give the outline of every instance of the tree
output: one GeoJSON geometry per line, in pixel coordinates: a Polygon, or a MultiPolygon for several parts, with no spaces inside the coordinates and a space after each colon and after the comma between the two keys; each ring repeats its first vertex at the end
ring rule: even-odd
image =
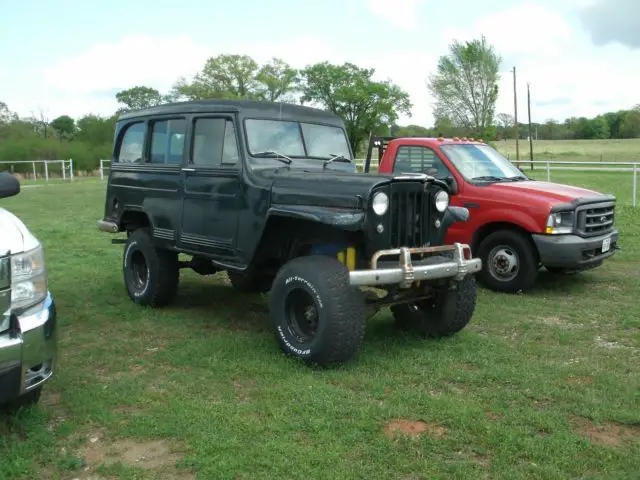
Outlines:
{"type": "Polygon", "coordinates": [[[270,62],[262,66],[256,75],[256,79],[259,84],[258,89],[258,93],[261,98],[268,101],[282,101],[286,99],[293,103],[293,98],[287,98],[289,93],[293,93],[297,87],[299,82],[298,71],[282,60],[274,57],[270,62]]]}
{"type": "Polygon", "coordinates": [[[179,79],[173,88],[177,95],[193,100],[198,99],[229,98],[253,98],[257,84],[255,77],[258,70],[258,64],[250,57],[246,55],[234,55],[222,54],[215,57],[209,58],[201,72],[197,73],[191,82],[183,78],[179,79]]]}
{"type": "Polygon", "coordinates": [[[622,119],[620,123],[620,138],[635,138],[640,137],[640,105],[636,105],[632,110],[626,112],[622,115],[622,119]]]}
{"type": "Polygon", "coordinates": [[[266,64],[259,66],[257,62],[247,55],[238,55],[222,54],[208,59],[202,71],[197,74],[190,82],[183,78],[177,81],[173,88],[173,92],[176,98],[199,99],[249,99],[275,101],[293,101],[287,96],[296,90],[298,79],[298,72],[280,58],[273,58],[266,64]]]}
{"type": "Polygon", "coordinates": [[[111,144],[113,137],[115,128],[116,116],[106,118],[90,114],[80,118],[77,122],[78,132],[76,136],[77,140],[85,141],[94,145],[101,145],[107,143],[111,144]]]}
{"type": "Polygon", "coordinates": [[[501,58],[487,42],[484,35],[481,39],[463,43],[455,41],[449,46],[449,54],[439,57],[436,73],[430,76],[428,89],[435,99],[434,116],[439,117],[444,116],[450,118],[456,126],[474,129],[477,135],[482,135],[487,127],[492,125],[498,91],[499,70],[501,62],[501,58]]]}
{"type": "Polygon", "coordinates": [[[390,129],[401,113],[410,114],[411,105],[408,93],[389,81],[374,81],[372,77],[376,70],[361,68],[349,62],[337,66],[326,61],[309,66],[302,71],[301,103],[313,102],[339,116],[344,120],[351,147],[355,153],[360,142],[371,133],[383,127],[390,129]]]}
{"type": "Polygon", "coordinates": [[[18,117],[14,112],[10,111],[6,103],[2,102],[0,102],[0,123],[10,123],[17,120],[19,118],[18,117]]]}
{"type": "Polygon", "coordinates": [[[504,131],[504,139],[508,138],[508,134],[511,130],[515,123],[514,117],[507,113],[499,113],[496,117],[500,125],[504,131]]]}
{"type": "Polygon", "coordinates": [[[125,106],[119,111],[133,110],[137,110],[159,105],[168,101],[166,96],[161,95],[159,91],[153,88],[145,86],[136,86],[131,88],[121,91],[116,94],[117,101],[125,106]]]}
{"type": "Polygon", "coordinates": [[[54,119],[50,124],[53,129],[59,138],[63,139],[72,139],[76,131],[76,125],[74,119],[67,115],[63,115],[54,119]]]}

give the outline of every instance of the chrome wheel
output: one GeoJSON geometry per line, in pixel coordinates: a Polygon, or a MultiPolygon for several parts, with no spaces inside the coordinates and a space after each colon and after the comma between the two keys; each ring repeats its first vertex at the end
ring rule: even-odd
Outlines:
{"type": "Polygon", "coordinates": [[[500,245],[493,248],[488,255],[488,268],[491,275],[497,280],[507,282],[512,280],[519,274],[519,257],[515,250],[508,246],[500,245]]]}

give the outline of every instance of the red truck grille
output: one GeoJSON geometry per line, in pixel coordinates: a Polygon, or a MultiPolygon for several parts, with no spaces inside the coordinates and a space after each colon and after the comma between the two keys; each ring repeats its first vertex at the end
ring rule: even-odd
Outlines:
{"type": "Polygon", "coordinates": [[[613,230],[615,214],[615,204],[611,202],[580,206],[577,212],[578,220],[578,233],[587,236],[593,236],[605,234],[613,230]]]}

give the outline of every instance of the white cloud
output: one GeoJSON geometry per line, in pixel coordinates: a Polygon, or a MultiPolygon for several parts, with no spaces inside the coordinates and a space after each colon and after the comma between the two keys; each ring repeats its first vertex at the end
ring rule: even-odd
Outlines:
{"type": "Polygon", "coordinates": [[[560,55],[572,43],[574,33],[569,25],[561,15],[552,9],[540,5],[529,3],[524,3],[501,11],[481,16],[468,28],[455,27],[444,29],[442,38],[448,42],[454,39],[461,41],[466,41],[484,35],[489,43],[493,45],[500,54],[504,56],[514,54],[530,54],[550,56],[560,55]]]}
{"type": "Polygon", "coordinates": [[[387,23],[397,28],[408,29],[415,29],[418,25],[418,21],[419,17],[418,12],[419,7],[424,3],[424,0],[367,0],[367,6],[372,13],[382,18],[387,23]]]}
{"type": "MultiPolygon", "coordinates": [[[[421,33],[416,33],[414,47],[399,45],[396,50],[368,50],[352,53],[332,35],[335,45],[318,35],[308,35],[283,41],[243,44],[217,44],[213,47],[200,43],[188,34],[169,36],[130,35],[111,43],[96,45],[76,55],[60,59],[31,76],[30,84],[6,99],[13,109],[24,115],[37,110],[39,105],[47,108],[51,118],[61,114],[69,114],[76,117],[89,113],[111,114],[116,109],[115,92],[137,85],[149,85],[165,93],[180,76],[190,76],[200,69],[208,57],[224,53],[248,54],[261,64],[274,56],[282,58],[296,68],[325,60],[335,63],[350,61],[362,67],[375,68],[377,78],[391,80],[409,93],[414,106],[412,117],[401,117],[400,123],[432,124],[432,102],[426,87],[427,78],[435,69],[438,56],[447,53],[447,45],[452,39],[467,40],[484,34],[504,58],[497,111],[513,113],[512,65],[517,65],[519,119],[526,120],[526,81],[532,83],[532,121],[542,121],[551,117],[560,120],[569,116],[591,116],[610,110],[629,107],[638,102],[631,94],[640,75],[640,54],[619,45],[593,47],[585,31],[570,22],[552,8],[529,2],[474,18],[468,26],[459,19],[457,26],[447,29],[424,41],[421,33]],[[38,91],[37,99],[31,94],[38,91]]],[[[390,21],[394,18],[419,20],[418,10],[423,0],[361,0],[376,14],[390,21]]],[[[562,0],[564,5],[589,2],[593,0],[562,0]]]]}
{"type": "Polygon", "coordinates": [[[45,69],[45,81],[52,86],[66,92],[85,93],[123,89],[136,85],[156,85],[166,88],[180,75],[192,73],[201,68],[207,56],[207,50],[193,41],[187,34],[173,37],[152,37],[144,35],[128,35],[115,43],[95,45],[78,55],[60,60],[50,67],[45,69]]]}
{"type": "MultiPolygon", "coordinates": [[[[75,116],[98,111],[110,113],[116,109],[115,92],[136,85],[149,85],[165,93],[180,76],[189,77],[202,68],[207,58],[221,53],[249,55],[259,63],[264,63],[274,56],[282,58],[296,68],[302,68],[310,64],[327,60],[333,63],[352,62],[362,67],[375,68],[377,79],[390,79],[410,93],[414,108],[414,115],[410,121],[417,123],[429,123],[431,109],[424,82],[435,63],[435,57],[422,53],[379,53],[348,55],[336,48],[332,48],[318,37],[310,36],[278,42],[266,42],[258,44],[230,45],[214,50],[199,44],[187,35],[172,37],[153,37],[142,35],[131,35],[111,44],[97,45],[75,56],[63,59],[45,69],[44,79],[56,93],[48,96],[47,105],[53,117],[65,113],[75,116]]],[[[27,111],[34,107],[23,101],[13,104],[18,111],[27,111]]]]}

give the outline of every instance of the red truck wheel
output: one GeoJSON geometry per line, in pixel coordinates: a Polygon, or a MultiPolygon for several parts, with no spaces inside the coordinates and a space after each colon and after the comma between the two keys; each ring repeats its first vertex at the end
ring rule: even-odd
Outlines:
{"type": "Polygon", "coordinates": [[[478,255],[482,260],[483,268],[478,274],[479,281],[486,287],[496,291],[513,293],[530,289],[535,283],[538,273],[538,263],[535,248],[528,237],[521,233],[510,230],[499,230],[488,235],[480,244],[478,250],[478,255]]]}

